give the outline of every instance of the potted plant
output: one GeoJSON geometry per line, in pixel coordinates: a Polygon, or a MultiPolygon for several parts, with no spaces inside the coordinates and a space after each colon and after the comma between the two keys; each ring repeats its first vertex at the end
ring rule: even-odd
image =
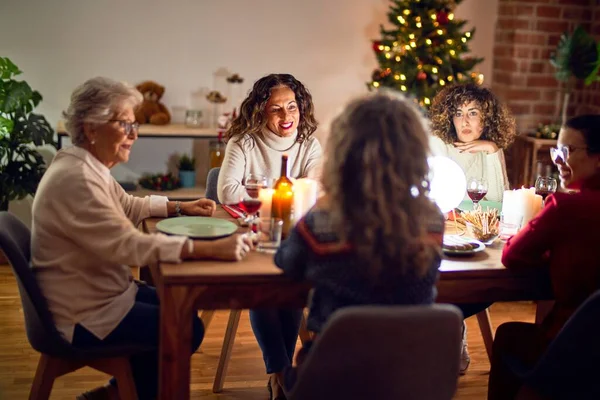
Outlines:
{"type": "Polygon", "coordinates": [[[178,189],[181,185],[180,181],[177,177],[170,173],[164,174],[159,173],[155,174],[150,174],[142,176],[137,183],[143,188],[148,189],[154,191],[168,191],[178,189]]]}
{"type": "Polygon", "coordinates": [[[567,32],[563,33],[558,43],[556,51],[552,55],[550,61],[556,70],[555,75],[556,79],[562,83],[562,109],[561,113],[562,123],[566,122],[567,116],[567,111],[570,95],[574,88],[577,80],[583,80],[586,86],[596,81],[600,81],[599,71],[600,69],[600,41],[596,42],[594,38],[587,33],[581,26],[578,26],[571,35],[567,32]]]}
{"type": "Polygon", "coordinates": [[[43,157],[34,147],[49,144],[56,148],[57,144],[54,139],[54,132],[47,120],[41,115],[32,112],[42,99],[40,93],[31,89],[28,83],[24,81],[18,81],[12,78],[22,73],[19,69],[9,58],[0,57],[0,211],[8,210],[9,201],[22,199],[28,195],[33,195],[45,170],[45,163],[43,157]]]}
{"type": "Polygon", "coordinates": [[[177,166],[179,170],[179,178],[181,182],[182,187],[189,188],[194,187],[196,179],[195,164],[195,158],[187,155],[183,154],[179,159],[177,166]]]}

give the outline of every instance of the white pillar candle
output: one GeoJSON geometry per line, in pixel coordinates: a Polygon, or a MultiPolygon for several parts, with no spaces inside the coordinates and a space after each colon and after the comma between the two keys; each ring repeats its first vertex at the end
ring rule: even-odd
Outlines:
{"type": "Polygon", "coordinates": [[[502,214],[509,217],[522,217],[522,226],[525,226],[529,221],[535,217],[542,207],[542,200],[541,196],[535,194],[535,188],[521,188],[521,189],[504,192],[502,208],[502,214]]]}
{"type": "Polygon", "coordinates": [[[294,212],[295,220],[297,221],[305,215],[312,206],[316,203],[318,191],[318,183],[312,179],[304,178],[295,180],[294,185],[294,212]]]}
{"type": "Polygon", "coordinates": [[[261,206],[259,210],[260,216],[261,218],[270,219],[271,215],[272,203],[272,198],[275,190],[270,188],[260,188],[259,191],[259,199],[261,202],[261,206]]]}
{"type": "Polygon", "coordinates": [[[503,197],[502,208],[502,213],[506,215],[513,215],[517,214],[517,192],[513,190],[504,191],[503,197]]]}

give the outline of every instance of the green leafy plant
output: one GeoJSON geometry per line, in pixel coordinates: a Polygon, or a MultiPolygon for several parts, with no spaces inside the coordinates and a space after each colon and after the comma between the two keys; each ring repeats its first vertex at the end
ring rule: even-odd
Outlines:
{"type": "Polygon", "coordinates": [[[195,158],[189,156],[185,154],[183,154],[179,159],[177,166],[180,171],[195,171],[195,158]]]}
{"type": "Polygon", "coordinates": [[[157,173],[159,174],[146,175],[140,178],[138,182],[141,187],[152,190],[160,191],[173,190],[181,187],[180,179],[171,173],[165,174],[157,173]]]}
{"type": "Polygon", "coordinates": [[[564,83],[563,92],[562,111],[561,115],[563,123],[567,118],[567,111],[570,95],[574,88],[577,80],[582,80],[586,86],[600,79],[599,71],[600,69],[600,41],[596,43],[595,39],[586,32],[583,27],[577,26],[571,35],[567,32],[563,33],[560,39],[555,52],[552,55],[550,61],[555,68],[555,76],[558,81],[564,83]]]}
{"type": "Polygon", "coordinates": [[[49,144],[56,148],[57,144],[54,139],[54,132],[47,120],[41,115],[31,112],[42,100],[41,94],[31,88],[27,82],[12,79],[23,72],[8,58],[0,56],[0,210],[7,210],[9,201],[23,198],[29,194],[34,194],[45,169],[45,163],[43,157],[34,147],[49,144]]]}
{"type": "Polygon", "coordinates": [[[533,136],[537,138],[550,139],[557,139],[561,126],[560,124],[555,124],[553,123],[549,124],[545,124],[539,123],[536,131],[533,136]]]}

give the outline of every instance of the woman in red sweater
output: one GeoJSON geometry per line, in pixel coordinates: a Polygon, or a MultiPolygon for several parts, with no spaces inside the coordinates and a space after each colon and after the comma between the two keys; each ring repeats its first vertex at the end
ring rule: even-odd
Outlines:
{"type": "Polygon", "coordinates": [[[508,241],[503,251],[502,262],[509,269],[548,268],[556,303],[540,325],[518,322],[505,323],[498,328],[494,342],[492,363],[489,382],[488,399],[513,399],[522,385],[504,363],[504,355],[508,354],[519,359],[525,364],[534,365],[544,351],[576,309],[595,291],[600,288],[600,252],[597,247],[600,240],[600,214],[597,209],[600,204],[600,115],[585,115],[569,119],[561,130],[556,148],[551,149],[552,160],[558,168],[562,187],[577,192],[573,194],[557,193],[548,197],[544,209],[517,234],[508,241]]]}

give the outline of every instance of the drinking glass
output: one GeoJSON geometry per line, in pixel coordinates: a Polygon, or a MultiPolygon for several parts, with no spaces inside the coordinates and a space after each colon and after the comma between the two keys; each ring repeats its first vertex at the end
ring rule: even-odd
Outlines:
{"type": "Polygon", "coordinates": [[[275,253],[280,245],[282,234],[283,220],[279,218],[270,218],[266,219],[260,218],[259,231],[259,236],[257,248],[257,251],[268,253],[275,253]]]}
{"type": "Polygon", "coordinates": [[[469,197],[473,203],[473,209],[475,210],[479,207],[478,203],[484,198],[488,191],[488,184],[486,179],[482,178],[471,177],[467,182],[467,193],[469,197]]]}
{"type": "Polygon", "coordinates": [[[548,176],[544,177],[541,176],[536,179],[535,186],[535,193],[542,196],[544,203],[547,196],[556,192],[558,184],[556,179],[548,176]]]}
{"type": "Polygon", "coordinates": [[[515,235],[520,229],[522,225],[523,217],[520,215],[512,215],[503,213],[500,218],[498,229],[499,231],[499,237],[501,241],[505,242],[511,237],[515,235]]]}
{"type": "Polygon", "coordinates": [[[246,189],[247,194],[251,197],[257,199],[260,188],[267,188],[267,180],[266,176],[258,174],[250,174],[246,176],[244,185],[246,189]]]}

